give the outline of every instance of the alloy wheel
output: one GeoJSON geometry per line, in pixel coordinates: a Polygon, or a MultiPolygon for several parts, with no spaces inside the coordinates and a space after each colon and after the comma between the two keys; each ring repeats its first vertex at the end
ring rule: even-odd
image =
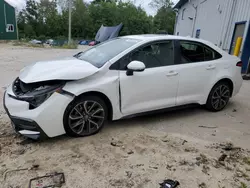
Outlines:
{"type": "Polygon", "coordinates": [[[230,96],[230,90],[228,86],[226,85],[219,85],[214,91],[213,95],[212,96],[212,105],[214,109],[219,110],[223,109],[227,104],[229,100],[230,96]]]}
{"type": "Polygon", "coordinates": [[[78,104],[73,108],[69,114],[68,121],[69,126],[71,130],[75,133],[79,135],[83,135],[90,134],[96,131],[100,128],[102,124],[105,119],[105,112],[102,106],[102,105],[95,101],[92,101],[88,100],[78,104]]]}

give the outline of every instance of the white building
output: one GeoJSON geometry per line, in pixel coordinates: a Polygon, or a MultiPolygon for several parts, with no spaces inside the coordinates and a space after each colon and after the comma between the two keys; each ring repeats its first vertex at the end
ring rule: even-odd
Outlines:
{"type": "Polygon", "coordinates": [[[213,43],[231,54],[233,54],[234,49],[236,41],[238,37],[243,37],[243,42],[241,47],[240,56],[243,62],[242,72],[246,72],[249,70],[248,65],[250,54],[250,31],[249,27],[250,17],[250,0],[181,0],[173,7],[178,10],[175,28],[175,35],[188,36],[204,39],[209,41],[213,43]]]}

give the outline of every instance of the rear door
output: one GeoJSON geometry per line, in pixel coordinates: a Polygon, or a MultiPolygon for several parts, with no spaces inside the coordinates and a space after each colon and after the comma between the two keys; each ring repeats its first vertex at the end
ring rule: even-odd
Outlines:
{"type": "Polygon", "coordinates": [[[218,59],[222,56],[209,47],[201,43],[192,41],[186,41],[182,40],[184,41],[179,41],[177,50],[179,51],[179,57],[178,61],[180,66],[177,68],[177,72],[179,72],[179,85],[177,95],[177,105],[181,105],[193,103],[202,103],[207,96],[207,93],[213,83],[214,77],[216,75],[217,67],[217,63],[218,63],[216,59],[218,59]]]}

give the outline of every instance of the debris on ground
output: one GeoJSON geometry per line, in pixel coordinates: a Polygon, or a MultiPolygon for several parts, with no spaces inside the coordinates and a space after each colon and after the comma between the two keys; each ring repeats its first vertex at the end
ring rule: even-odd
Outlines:
{"type": "Polygon", "coordinates": [[[186,152],[188,152],[197,153],[198,151],[199,150],[193,147],[188,147],[183,150],[186,152]]]}
{"type": "Polygon", "coordinates": [[[233,112],[237,112],[237,109],[233,109],[232,113],[233,112]]]}
{"type": "Polygon", "coordinates": [[[130,154],[134,154],[135,153],[131,150],[129,150],[128,149],[127,154],[132,155],[130,154]]]}
{"type": "Polygon", "coordinates": [[[181,166],[188,165],[190,163],[188,161],[184,160],[180,160],[179,165],[181,166]]]}
{"type": "Polygon", "coordinates": [[[198,127],[203,128],[207,128],[212,129],[219,128],[216,126],[202,126],[204,125],[198,127]]]}
{"type": "Polygon", "coordinates": [[[129,178],[131,178],[132,174],[132,172],[130,171],[126,171],[126,176],[129,178]]]}
{"type": "Polygon", "coordinates": [[[188,142],[187,140],[183,140],[182,145],[183,145],[188,142]]]}
{"type": "Polygon", "coordinates": [[[27,168],[20,168],[12,170],[6,170],[3,175],[3,180],[6,180],[7,174],[13,172],[21,171],[30,170],[37,170],[39,167],[39,165],[37,164],[33,165],[31,167],[27,168]]]}
{"type": "Polygon", "coordinates": [[[163,143],[164,142],[169,142],[170,141],[168,137],[169,136],[166,136],[161,139],[163,143]]]}
{"type": "Polygon", "coordinates": [[[177,181],[173,181],[175,180],[166,179],[168,180],[164,180],[163,183],[160,183],[160,188],[177,188],[178,185],[179,187],[180,183],[177,181]]]}
{"type": "Polygon", "coordinates": [[[167,164],[166,168],[171,171],[172,169],[173,165],[171,165],[167,164]]]}
{"type": "Polygon", "coordinates": [[[206,165],[203,165],[202,170],[202,172],[208,175],[210,174],[208,173],[210,169],[210,167],[206,165]]]}
{"type": "Polygon", "coordinates": [[[199,187],[200,188],[207,188],[207,186],[204,182],[198,185],[199,187]]]}
{"type": "Polygon", "coordinates": [[[197,159],[196,163],[199,167],[201,163],[202,164],[208,164],[208,159],[205,154],[200,154],[200,156],[198,157],[196,157],[196,161],[197,159]]]}
{"type": "Polygon", "coordinates": [[[155,169],[159,169],[158,168],[157,166],[149,166],[149,168],[155,169]]]}
{"type": "Polygon", "coordinates": [[[226,154],[222,154],[219,158],[218,161],[224,161],[226,159],[227,155],[226,154]]]}
{"type": "Polygon", "coordinates": [[[35,188],[39,187],[40,188],[57,187],[61,187],[65,182],[65,178],[64,173],[60,173],[56,172],[55,173],[44,175],[46,176],[38,177],[34,178],[30,180],[29,184],[29,188],[35,188]]]}
{"type": "Polygon", "coordinates": [[[225,144],[223,144],[225,145],[221,144],[222,148],[223,149],[227,151],[229,151],[233,149],[233,143],[229,142],[225,144]]]}
{"type": "Polygon", "coordinates": [[[121,141],[112,141],[110,144],[115,147],[122,147],[123,146],[123,142],[121,141]]]}

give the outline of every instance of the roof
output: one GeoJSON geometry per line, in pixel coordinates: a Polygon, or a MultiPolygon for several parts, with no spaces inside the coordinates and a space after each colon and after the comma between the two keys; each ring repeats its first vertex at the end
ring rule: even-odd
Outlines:
{"type": "Polygon", "coordinates": [[[148,42],[162,40],[187,40],[191,41],[200,42],[209,46],[222,54],[225,54],[225,52],[218,47],[216,46],[212,43],[208,41],[200,39],[194,38],[188,36],[188,37],[179,36],[175,35],[171,35],[153,34],[146,34],[142,35],[131,35],[120,37],[123,38],[128,38],[140,40],[143,42],[148,42]]]}
{"type": "Polygon", "coordinates": [[[162,40],[186,40],[201,41],[200,39],[193,38],[189,37],[185,37],[174,35],[157,34],[144,34],[140,35],[134,35],[122,36],[125,38],[137,39],[140,40],[145,41],[162,40]]]}
{"type": "Polygon", "coordinates": [[[178,8],[177,9],[181,8],[184,4],[188,2],[188,0],[179,0],[178,2],[174,7],[174,9],[178,8]]]}

